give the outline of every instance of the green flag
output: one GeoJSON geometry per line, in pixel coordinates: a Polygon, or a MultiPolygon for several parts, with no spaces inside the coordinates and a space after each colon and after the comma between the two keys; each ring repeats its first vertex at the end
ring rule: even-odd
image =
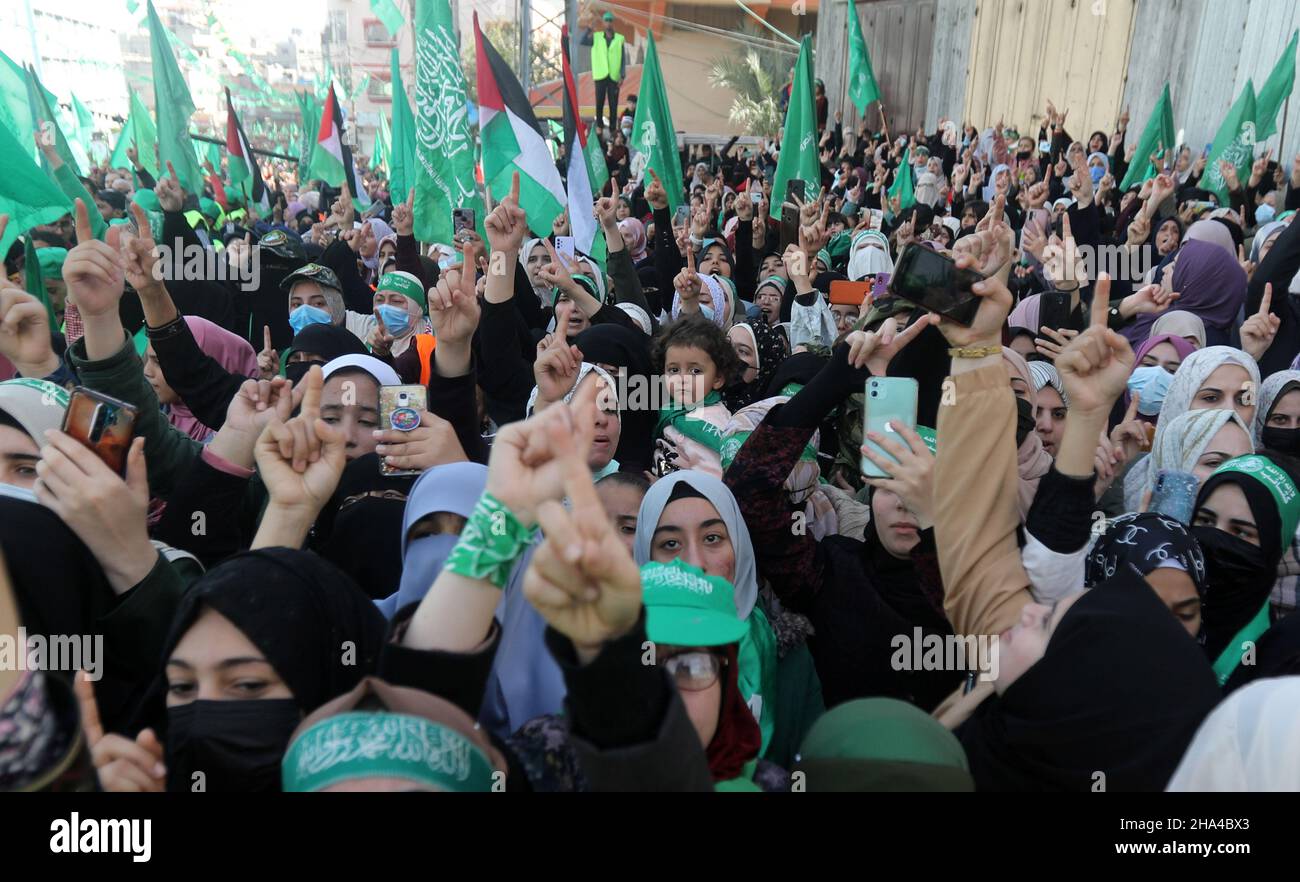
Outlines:
{"type": "Polygon", "coordinates": [[[1236,168],[1240,185],[1245,188],[1254,158],[1254,149],[1256,142],[1256,101],[1253,82],[1248,80],[1240,96],[1227,115],[1216,136],[1207,160],[1201,185],[1203,189],[1215,193],[1221,205],[1226,206],[1230,204],[1227,185],[1219,168],[1219,160],[1225,160],[1236,168]]]}
{"type": "Polygon", "coordinates": [[[848,96],[861,114],[865,114],[867,106],[873,101],[880,100],[881,95],[872,67],[869,54],[862,32],[855,5],[850,2],[847,12],[849,48],[848,63],[849,81],[848,96]]]}
{"type": "Polygon", "coordinates": [[[1293,32],[1290,40],[1269,76],[1256,97],[1257,120],[1256,141],[1263,141],[1277,131],[1276,120],[1279,111],[1292,92],[1295,78],[1295,61],[1298,41],[1300,41],[1300,29],[1293,32]]]}
{"type": "Polygon", "coordinates": [[[388,155],[391,149],[391,134],[387,116],[381,113],[379,126],[376,133],[375,143],[371,157],[371,169],[387,169],[388,164],[388,155]]]}
{"type": "Polygon", "coordinates": [[[24,262],[25,290],[41,302],[46,308],[51,330],[59,327],[57,317],[44,284],[44,279],[41,271],[39,258],[32,239],[29,235],[24,242],[24,262]]]}
{"type": "Polygon", "coordinates": [[[409,188],[414,185],[415,149],[415,122],[400,73],[399,50],[393,47],[391,54],[391,74],[393,115],[390,144],[391,149],[388,157],[390,192],[395,200],[404,200],[409,188]]]}
{"type": "Polygon", "coordinates": [[[64,193],[36,163],[25,146],[19,144],[10,130],[0,126],[0,167],[5,171],[0,177],[0,214],[8,214],[9,220],[4,235],[0,239],[0,255],[6,254],[18,236],[35,226],[52,223],[71,211],[70,201],[64,193]]]}
{"type": "Polygon", "coordinates": [[[371,11],[377,15],[391,35],[395,40],[404,20],[400,11],[392,0],[370,0],[371,11]]]}
{"type": "Polygon", "coordinates": [[[633,126],[631,148],[647,157],[647,175],[644,183],[649,183],[648,171],[653,170],[664,186],[670,211],[676,211],[683,198],[682,168],[677,148],[677,140],[654,38],[652,33],[647,32],[647,43],[640,90],[633,126]]]}
{"type": "Polygon", "coordinates": [[[30,154],[34,161],[39,156],[34,138],[33,118],[29,102],[25,69],[0,52],[0,128],[4,128],[13,134],[18,142],[30,154]]]}
{"type": "Polygon", "coordinates": [[[1169,84],[1166,82],[1162,93],[1141,135],[1134,157],[1120,185],[1121,191],[1155,176],[1162,164],[1152,163],[1150,157],[1158,153],[1162,158],[1166,151],[1176,147],[1169,84]]]}
{"type": "Polygon", "coordinates": [[[305,91],[297,94],[301,118],[301,135],[299,173],[305,184],[312,161],[320,122],[321,108],[313,92],[305,91]]]}
{"type": "Polygon", "coordinates": [[[770,216],[779,220],[788,180],[803,180],[809,191],[817,190],[821,180],[821,168],[818,153],[816,115],[813,88],[811,36],[805,35],[801,42],[800,52],[795,66],[793,81],[770,203],[770,216]]]}
{"type": "MultiPolygon", "coordinates": [[[[32,67],[26,68],[28,93],[33,127],[43,144],[53,147],[64,163],[77,177],[81,176],[80,164],[76,160],[54,112],[55,102],[51,101],[49,93],[43,88],[32,67]]],[[[47,174],[54,174],[49,170],[42,153],[42,166],[46,168],[47,174]]]]}
{"type": "Polygon", "coordinates": [[[899,211],[903,212],[915,204],[913,176],[913,170],[910,163],[910,148],[905,151],[895,172],[895,179],[888,191],[888,195],[890,202],[895,197],[899,197],[899,211]]]}
{"type": "Polygon", "coordinates": [[[137,152],[141,166],[157,179],[159,173],[156,152],[157,132],[148,110],[139,96],[133,89],[129,89],[129,102],[130,112],[127,122],[122,131],[110,162],[111,167],[131,170],[132,166],[126,154],[127,148],[134,148],[137,152]]]}
{"type": "Polygon", "coordinates": [[[196,108],[169,44],[169,35],[158,16],[153,4],[149,2],[147,11],[150,35],[152,68],[155,96],[160,164],[165,171],[167,162],[172,163],[182,187],[195,195],[203,191],[203,177],[196,159],[195,150],[189,134],[190,119],[196,108]]]}
{"type": "Polygon", "coordinates": [[[452,243],[452,209],[464,207],[478,207],[477,216],[482,217],[481,202],[476,190],[474,143],[469,134],[466,88],[448,0],[423,0],[416,5],[414,25],[416,49],[415,116],[415,167],[410,170],[407,183],[416,187],[414,236],[422,242],[452,243]]]}

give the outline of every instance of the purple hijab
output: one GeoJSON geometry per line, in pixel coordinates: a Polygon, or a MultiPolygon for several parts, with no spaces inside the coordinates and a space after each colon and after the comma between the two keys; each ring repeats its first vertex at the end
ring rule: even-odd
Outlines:
{"type": "MultiPolygon", "coordinates": [[[[1247,285],[1246,274],[1235,258],[1219,245],[1199,240],[1188,240],[1178,249],[1172,282],[1173,290],[1181,295],[1175,303],[1177,309],[1195,314],[1201,318],[1212,338],[1207,337],[1207,342],[1213,345],[1226,339],[1245,301],[1247,285]]],[[[1150,327],[1160,315],[1156,314],[1143,314],[1122,331],[1131,344],[1139,344],[1148,336],[1150,327]]]]}
{"type": "MultiPolygon", "coordinates": [[[[1170,334],[1164,334],[1152,337],[1144,341],[1135,351],[1134,370],[1142,366],[1142,359],[1154,348],[1161,343],[1170,343],[1178,353],[1180,360],[1186,359],[1198,348],[1181,336],[1170,334]]],[[[1158,416],[1149,416],[1138,413],[1138,419],[1152,424],[1156,423],[1158,416]]],[[[1126,411],[1131,401],[1131,394],[1126,390],[1123,395],[1122,406],[1126,411]]]]}

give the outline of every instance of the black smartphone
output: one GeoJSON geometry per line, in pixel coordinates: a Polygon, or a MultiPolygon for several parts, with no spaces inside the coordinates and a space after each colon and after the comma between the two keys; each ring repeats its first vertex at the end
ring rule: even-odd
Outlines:
{"type": "Polygon", "coordinates": [[[912,244],[906,247],[896,263],[889,284],[889,291],[893,295],[921,306],[965,326],[970,326],[979,306],[979,297],[971,289],[972,285],[984,279],[983,275],[971,269],[959,269],[951,258],[923,245],[912,244]]]}
{"type": "Polygon", "coordinates": [[[799,238],[800,211],[796,199],[802,203],[806,198],[806,183],[798,179],[787,180],[786,194],[781,213],[780,234],[780,247],[782,255],[790,245],[799,245],[799,238]]]}
{"type": "Polygon", "coordinates": [[[1048,291],[1040,295],[1039,328],[1032,329],[1035,336],[1040,336],[1040,327],[1047,327],[1056,330],[1072,328],[1070,293],[1059,291],[1048,291]]]}
{"type": "Polygon", "coordinates": [[[463,231],[468,231],[473,232],[475,229],[475,211],[471,208],[457,208],[453,210],[453,236],[463,231]]]}

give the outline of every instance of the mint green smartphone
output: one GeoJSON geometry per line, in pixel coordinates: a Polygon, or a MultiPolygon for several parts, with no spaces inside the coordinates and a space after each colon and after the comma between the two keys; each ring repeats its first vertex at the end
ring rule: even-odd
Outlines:
{"type": "MultiPolygon", "coordinates": [[[[898,461],[883,448],[865,437],[869,431],[889,437],[906,447],[907,443],[898,433],[898,426],[905,425],[915,430],[917,415],[918,384],[915,379],[899,377],[871,377],[866,384],[864,406],[864,444],[870,445],[879,455],[891,461],[898,461]]],[[[861,460],[861,473],[867,477],[892,477],[863,456],[861,460]]]]}

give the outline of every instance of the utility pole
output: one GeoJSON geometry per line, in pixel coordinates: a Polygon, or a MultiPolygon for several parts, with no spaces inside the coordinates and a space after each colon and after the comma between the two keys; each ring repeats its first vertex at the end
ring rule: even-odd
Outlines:
{"type": "Polygon", "coordinates": [[[520,35],[518,68],[520,81],[525,95],[530,94],[532,70],[531,72],[532,16],[531,0],[520,0],[519,21],[520,35]]]}

